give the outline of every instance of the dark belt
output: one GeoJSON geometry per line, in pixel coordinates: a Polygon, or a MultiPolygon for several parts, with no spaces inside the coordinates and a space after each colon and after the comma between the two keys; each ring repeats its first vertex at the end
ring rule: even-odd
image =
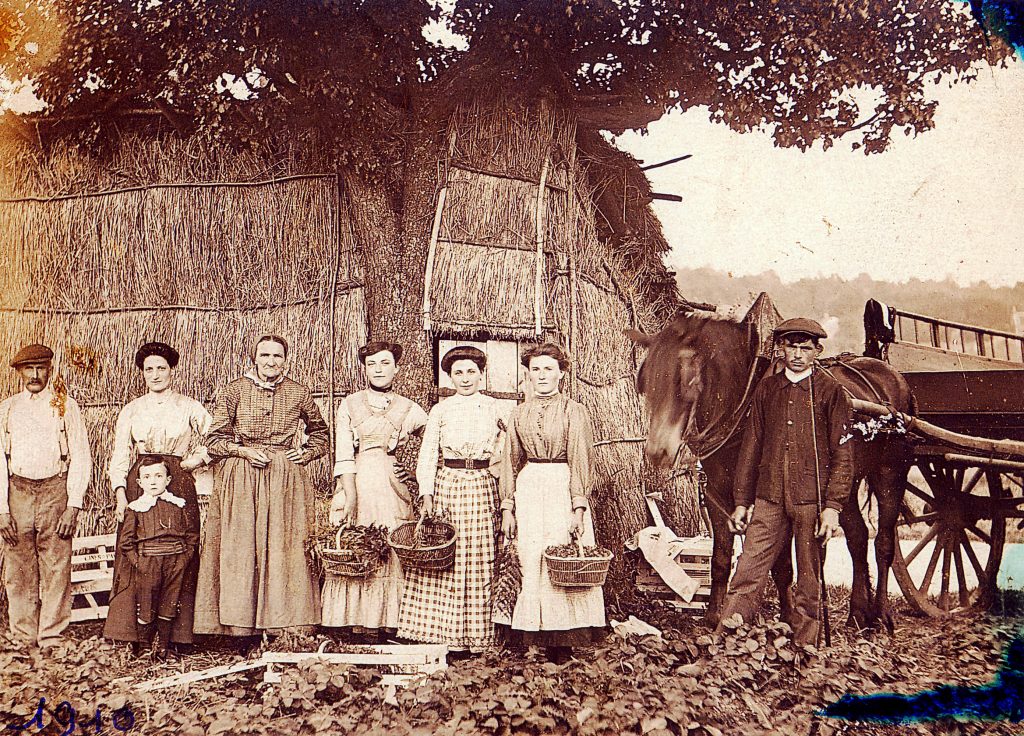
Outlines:
{"type": "Polygon", "coordinates": [[[560,464],[567,464],[568,460],[564,458],[527,458],[528,463],[560,464]]]}
{"type": "Polygon", "coordinates": [[[446,459],[444,461],[444,467],[459,469],[487,469],[490,465],[490,459],[446,459]]]}
{"type": "Polygon", "coordinates": [[[175,554],[179,554],[185,551],[185,544],[180,538],[174,538],[163,537],[154,539],[142,540],[139,544],[139,551],[142,556],[166,556],[175,554]]]}

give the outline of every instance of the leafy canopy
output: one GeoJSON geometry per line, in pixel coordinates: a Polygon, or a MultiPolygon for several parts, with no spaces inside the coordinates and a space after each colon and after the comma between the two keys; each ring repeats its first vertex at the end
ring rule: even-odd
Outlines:
{"type": "Polygon", "coordinates": [[[707,106],[711,118],[741,132],[771,125],[777,145],[806,148],[819,139],[827,147],[845,133],[858,130],[857,143],[870,152],[884,150],[895,128],[914,134],[930,128],[935,108],[929,85],[944,75],[969,80],[975,62],[1005,63],[1013,48],[975,22],[968,4],[954,0],[457,0],[448,20],[467,48],[458,51],[427,40],[423,27],[441,16],[435,4],[421,0],[0,0],[0,71],[10,79],[32,76],[51,116],[86,127],[114,113],[156,107],[181,130],[199,127],[245,141],[312,129],[329,135],[342,150],[397,136],[426,112],[496,83],[521,92],[549,88],[579,112],[582,125],[614,131],[642,127],[671,109],[707,106]]]}

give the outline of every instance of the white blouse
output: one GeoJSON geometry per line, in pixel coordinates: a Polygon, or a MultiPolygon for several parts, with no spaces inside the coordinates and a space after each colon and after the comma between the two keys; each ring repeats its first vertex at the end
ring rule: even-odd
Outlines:
{"type": "Polygon", "coordinates": [[[169,389],[160,393],[148,393],[126,404],[120,412],[116,423],[113,447],[108,467],[108,476],[112,488],[123,487],[134,458],[141,454],[167,454],[183,458],[192,455],[209,462],[202,440],[212,421],[212,416],[201,403],[169,389]]]}
{"type": "Polygon", "coordinates": [[[505,426],[498,400],[480,393],[469,396],[455,394],[441,401],[430,410],[419,455],[416,474],[420,496],[433,495],[435,476],[438,465],[438,451],[446,459],[489,459],[493,470],[500,454],[505,426]]]}

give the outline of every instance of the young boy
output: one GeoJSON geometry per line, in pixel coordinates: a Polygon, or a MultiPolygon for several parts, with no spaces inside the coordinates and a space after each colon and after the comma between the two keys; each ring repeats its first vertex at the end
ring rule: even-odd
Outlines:
{"type": "Polygon", "coordinates": [[[135,646],[152,642],[153,654],[159,659],[165,658],[169,634],[179,609],[179,598],[185,570],[198,545],[198,536],[190,527],[185,508],[185,501],[169,490],[172,480],[165,462],[159,455],[143,458],[139,468],[139,483],[143,494],[128,505],[121,531],[119,553],[125,555],[135,571],[136,604],[139,639],[135,646]]]}
{"type": "Polygon", "coordinates": [[[815,645],[819,628],[820,571],[822,546],[839,528],[839,514],[852,489],[853,465],[852,444],[841,442],[850,419],[851,406],[841,385],[827,373],[815,370],[814,362],[823,350],[819,341],[827,336],[819,323],[804,317],[783,321],[774,332],[784,354],[785,372],[765,377],[754,390],[749,421],[738,458],[734,495],[736,507],[729,523],[733,532],[746,532],[745,544],[730,585],[722,620],[738,613],[747,624],[751,623],[770,570],[779,554],[791,554],[787,543],[791,533],[796,545],[797,577],[793,614],[794,642],[815,645]]]}

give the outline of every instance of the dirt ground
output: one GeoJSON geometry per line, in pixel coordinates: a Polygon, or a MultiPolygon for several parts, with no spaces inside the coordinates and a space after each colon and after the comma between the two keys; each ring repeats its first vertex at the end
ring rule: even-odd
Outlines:
{"type": "Polygon", "coordinates": [[[337,651],[346,645],[335,635],[285,636],[272,641],[213,639],[201,643],[194,653],[166,663],[131,656],[127,647],[102,640],[98,623],[72,625],[68,643],[45,655],[0,639],[0,726],[30,725],[23,733],[73,734],[267,734],[288,733],[487,734],[534,733],[719,735],[724,734],[1010,734],[1024,731],[1022,724],[945,722],[907,725],[858,724],[816,717],[815,712],[844,694],[911,693],[943,684],[982,685],[993,677],[1008,639],[1024,634],[1024,595],[1004,595],[993,611],[943,620],[919,618],[900,600],[895,635],[861,635],[845,630],[846,593],[838,588],[831,590],[834,643],[829,650],[794,649],[785,626],[776,622],[715,637],[695,618],[640,601],[612,606],[608,617],[621,620],[631,613],[663,630],[663,638],[610,635],[603,643],[577,653],[565,664],[555,665],[537,650],[497,652],[452,662],[448,670],[403,690],[388,704],[376,673],[344,665],[313,664],[286,669],[280,685],[263,685],[260,670],[148,694],[132,691],[132,684],[178,672],[196,670],[256,657],[263,646],[276,650],[311,651],[329,638],[328,651],[337,651]],[[41,697],[46,699],[41,723],[31,722],[41,697]],[[69,712],[64,700],[77,711],[74,727],[68,730],[69,712]]]}

